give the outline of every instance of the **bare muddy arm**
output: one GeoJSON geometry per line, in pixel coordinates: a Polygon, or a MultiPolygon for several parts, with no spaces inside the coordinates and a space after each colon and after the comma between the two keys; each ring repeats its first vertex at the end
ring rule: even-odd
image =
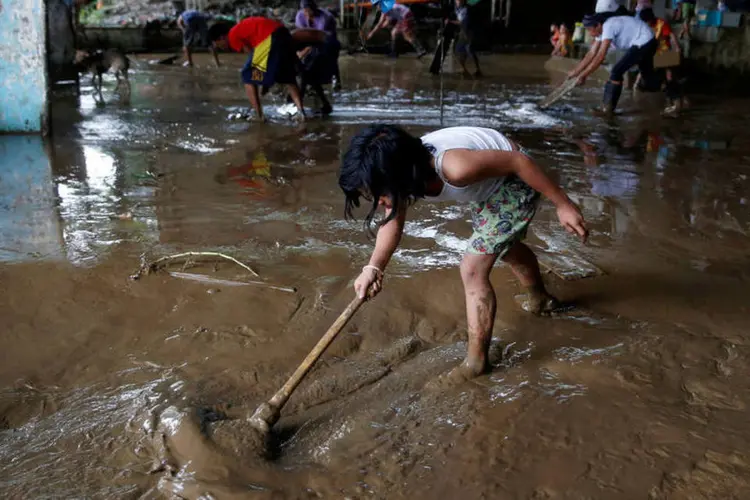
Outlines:
{"type": "Polygon", "coordinates": [[[576,77],[580,75],[593,59],[599,49],[601,44],[599,41],[595,41],[592,45],[587,53],[584,57],[578,64],[575,68],[568,73],[568,77],[576,77]]]}
{"type": "Polygon", "coordinates": [[[604,61],[605,58],[611,44],[611,40],[605,40],[600,43],[597,51],[588,65],[579,75],[579,84],[583,84],[588,76],[599,68],[604,61]]]}
{"type": "MultiPolygon", "coordinates": [[[[382,290],[383,271],[389,262],[399,243],[403,232],[406,214],[406,209],[403,209],[397,217],[380,227],[377,233],[375,247],[368,264],[362,271],[359,277],[355,281],[354,285],[355,291],[359,297],[364,298],[369,293],[370,297],[373,297],[382,290]]],[[[390,213],[390,208],[386,208],[386,218],[390,213]]]]}
{"type": "Polygon", "coordinates": [[[367,35],[365,39],[368,40],[372,38],[377,31],[383,28],[387,25],[387,17],[384,15],[382,15],[380,20],[379,21],[375,26],[367,35]]]}
{"type": "Polygon", "coordinates": [[[524,153],[507,151],[454,149],[446,152],[443,159],[443,172],[449,182],[459,186],[464,186],[490,178],[504,177],[510,175],[516,175],[527,184],[550,200],[556,206],[558,218],[567,231],[578,235],[582,240],[586,240],[588,233],[583,217],[580,211],[558,184],[548,177],[537,163],[524,153]]]}

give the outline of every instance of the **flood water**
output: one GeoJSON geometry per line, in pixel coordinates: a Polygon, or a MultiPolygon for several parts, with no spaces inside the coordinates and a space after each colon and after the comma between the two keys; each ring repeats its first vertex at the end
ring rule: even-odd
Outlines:
{"type": "Polygon", "coordinates": [[[86,81],[79,96],[60,94],[53,99],[54,139],[46,143],[34,137],[0,137],[0,495],[5,498],[336,498],[669,499],[750,498],[750,321],[748,317],[750,156],[749,101],[697,94],[680,120],[661,118],[658,96],[624,96],[622,114],[607,122],[586,112],[601,96],[595,84],[543,113],[535,106],[560,76],[546,73],[542,56],[484,57],[486,77],[477,81],[446,75],[443,124],[496,127],[521,143],[580,203],[593,234],[585,247],[558,228],[552,205],[542,203],[528,240],[541,256],[550,290],[581,305],[575,312],[554,318],[528,317],[515,303],[519,289],[508,268],[499,264],[492,277],[499,298],[492,373],[455,387],[428,391],[426,384],[461,361],[465,348],[464,299],[457,265],[471,227],[462,206],[416,204],[380,297],[364,306],[287,403],[267,457],[257,457],[244,416],[278,389],[352,298],[351,283],[373,248],[360,223],[345,221],[337,178],[338,160],[353,133],[370,122],[393,122],[419,134],[441,127],[440,80],[427,76],[425,61],[361,56],[342,58],[344,90],[334,95],[334,115],[296,126],[278,112],[282,97],[266,96],[267,126],[226,119],[246,105],[236,70],[243,60],[226,58],[222,69],[155,66],[142,56],[135,65],[130,103],[104,88],[105,105],[97,105],[86,81]],[[266,283],[298,289],[295,293],[258,286],[234,286],[253,277],[234,264],[194,262],[130,281],[142,261],[186,251],[220,251],[252,266],[266,283]]]}

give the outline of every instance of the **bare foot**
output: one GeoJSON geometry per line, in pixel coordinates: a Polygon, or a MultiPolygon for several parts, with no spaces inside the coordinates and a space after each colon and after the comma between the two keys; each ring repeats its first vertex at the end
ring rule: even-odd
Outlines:
{"type": "Polygon", "coordinates": [[[517,297],[523,310],[539,316],[545,316],[570,311],[576,307],[570,303],[563,303],[544,290],[539,291],[530,288],[525,295],[521,295],[517,297]]]}
{"type": "Polygon", "coordinates": [[[427,390],[432,391],[450,389],[489,372],[491,368],[489,364],[485,361],[472,361],[467,358],[458,366],[446,373],[429,382],[425,387],[427,390]]]}

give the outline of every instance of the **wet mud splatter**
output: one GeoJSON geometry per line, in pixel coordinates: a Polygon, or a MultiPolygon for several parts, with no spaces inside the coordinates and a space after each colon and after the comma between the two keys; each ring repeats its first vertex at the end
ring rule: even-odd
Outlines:
{"type": "Polygon", "coordinates": [[[439,127],[438,82],[416,70],[413,58],[385,63],[373,55],[343,59],[343,91],[334,95],[334,115],[298,127],[273,110],[283,104],[281,96],[268,96],[269,126],[229,121],[226,116],[245,106],[235,70],[240,58],[215,71],[198,57],[195,71],[149,65],[147,55],[135,64],[130,102],[104,89],[105,105],[95,103],[89,87],[79,97],[60,95],[53,100],[56,134],[52,143],[5,142],[6,150],[24,153],[0,165],[0,487],[2,497],[207,498],[744,498],[750,495],[750,431],[745,414],[750,403],[748,313],[748,145],[745,118],[750,102],[698,95],[680,120],[661,119],[656,100],[625,95],[623,114],[608,124],[583,112],[600,98],[597,87],[583,89],[545,113],[534,106],[560,77],[544,71],[544,59],[524,55],[488,58],[484,80],[446,77],[445,125],[471,124],[499,128],[524,145],[560,181],[582,207],[593,231],[589,246],[580,246],[556,226],[553,207],[543,203],[528,240],[542,254],[551,291],[580,305],[575,312],[549,318],[530,317],[515,304],[519,289],[507,267],[498,266],[492,277],[499,298],[490,374],[454,387],[428,391],[429,382],[461,362],[465,349],[464,300],[457,266],[470,230],[461,207],[417,203],[379,298],[365,305],[291,398],[268,444],[259,442],[245,417],[277,390],[351,298],[350,283],[372,248],[360,225],[346,222],[336,182],[338,159],[355,129],[376,120],[398,122],[417,134],[439,127]],[[194,263],[129,281],[142,256],[157,257],[185,251],[218,251],[251,264],[266,281],[297,288],[297,293],[234,284],[247,278],[230,264],[194,263]]]}

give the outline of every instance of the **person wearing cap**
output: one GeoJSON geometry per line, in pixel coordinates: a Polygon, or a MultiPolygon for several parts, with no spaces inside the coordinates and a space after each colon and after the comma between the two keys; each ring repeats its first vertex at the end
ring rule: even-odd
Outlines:
{"type": "Polygon", "coordinates": [[[381,19],[368,34],[365,39],[368,40],[378,31],[389,26],[393,26],[391,33],[391,51],[388,57],[397,57],[396,44],[398,35],[402,35],[417,51],[417,57],[420,58],[427,54],[427,52],[415,35],[415,28],[416,24],[414,16],[410,9],[406,6],[401,4],[397,4],[392,0],[373,0],[372,4],[377,5],[382,14],[381,19]]]}
{"type": "Polygon", "coordinates": [[[597,0],[595,7],[595,13],[609,15],[607,16],[611,17],[615,15],[619,16],[626,15],[630,15],[626,7],[622,4],[622,0],[597,0]]]}
{"type": "MultiPolygon", "coordinates": [[[[301,0],[300,5],[300,9],[296,15],[295,22],[296,27],[300,29],[313,29],[323,31],[330,36],[329,42],[340,49],[340,45],[337,36],[337,25],[335,16],[328,11],[320,8],[314,0],[301,0]]],[[[335,83],[334,90],[341,90],[341,82],[340,71],[338,63],[338,51],[336,51],[333,67],[335,83]]],[[[307,47],[299,56],[302,61],[313,51],[313,47],[307,47]]]]}
{"type": "Polygon", "coordinates": [[[230,48],[236,52],[249,52],[249,56],[241,71],[241,75],[248,98],[260,121],[265,120],[259,96],[258,87],[262,85],[264,95],[275,83],[286,84],[290,96],[299,111],[299,119],[304,120],[305,116],[300,89],[296,83],[298,61],[291,33],[281,22],[263,17],[248,17],[229,29],[226,25],[212,26],[209,36],[215,46],[221,49],[230,48]]]}
{"type": "Polygon", "coordinates": [[[591,36],[596,39],[589,54],[567,75],[571,78],[577,78],[578,85],[582,85],[590,74],[597,70],[602,64],[611,46],[626,52],[612,69],[604,90],[602,112],[609,114],[614,113],[622,91],[624,75],[632,66],[638,66],[647,90],[653,82],[654,69],[653,61],[658,45],[650,26],[641,20],[630,16],[622,16],[608,17],[602,13],[584,16],[583,23],[591,36]]]}
{"type": "Polygon", "coordinates": [[[208,21],[212,18],[208,14],[200,12],[196,10],[186,10],[177,18],[177,25],[183,34],[183,50],[185,58],[185,65],[193,67],[192,52],[192,48],[196,46],[207,47],[211,53],[217,67],[220,66],[218,55],[213,45],[209,40],[209,30],[208,21]]]}

